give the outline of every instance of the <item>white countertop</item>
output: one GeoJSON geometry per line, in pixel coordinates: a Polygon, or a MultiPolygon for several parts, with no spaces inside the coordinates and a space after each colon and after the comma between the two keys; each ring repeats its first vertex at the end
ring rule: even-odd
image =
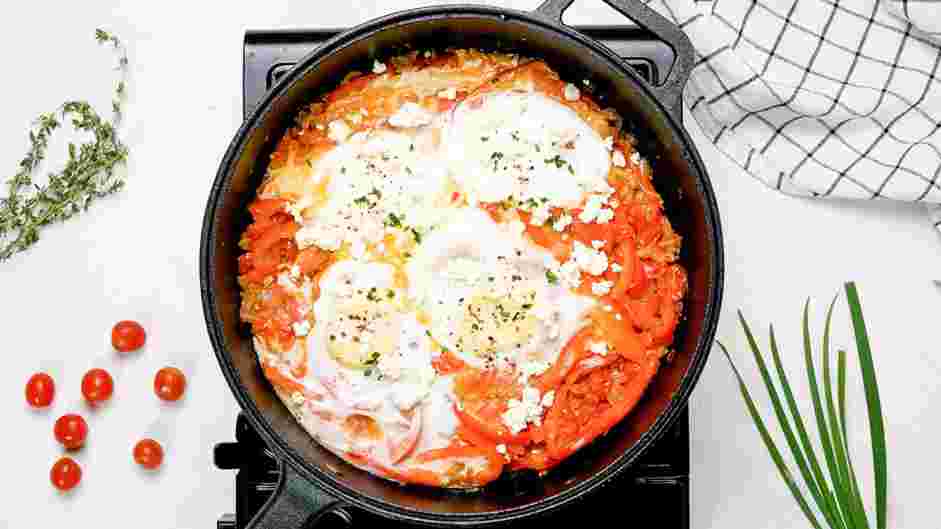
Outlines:
{"type": "MultiPolygon", "coordinates": [[[[232,439],[237,407],[217,368],[202,318],[197,271],[197,253],[203,209],[216,167],[241,118],[241,41],[245,28],[346,26],[399,9],[433,2],[333,2],[329,10],[313,1],[148,2],[140,1],[57,2],[36,0],[5,10],[0,42],[4,60],[3,117],[0,127],[0,175],[11,176],[28,144],[24,133],[32,118],[69,98],[87,98],[106,110],[110,96],[112,56],[96,47],[91,35],[97,26],[112,30],[128,43],[132,75],[125,129],[131,154],[128,188],[70,223],[47,230],[37,248],[0,265],[4,369],[0,371],[1,400],[0,464],[6,484],[0,527],[133,527],[195,529],[214,527],[217,516],[234,508],[234,474],[211,466],[212,444],[232,439]],[[116,395],[108,406],[89,415],[90,442],[77,456],[85,469],[81,486],[65,497],[49,485],[49,467],[61,453],[51,433],[55,417],[79,407],[80,376],[95,363],[108,367],[116,377],[116,395]],[[160,406],[151,391],[153,373],[164,364],[190,358],[190,387],[179,406],[160,406]],[[160,473],[143,476],[131,461],[130,448],[157,420],[166,436],[167,458],[160,473]],[[121,360],[109,353],[109,330],[114,321],[127,318],[143,321],[150,335],[145,352],[121,360]],[[55,407],[36,414],[23,404],[23,387],[31,372],[52,366],[58,387],[55,407]]],[[[941,364],[941,290],[929,281],[941,278],[941,241],[923,209],[906,205],[812,202],[779,196],[746,175],[709,145],[694,123],[687,123],[713,179],[722,213],[726,246],[726,290],[718,335],[732,345],[751,382],[758,383],[733,314],[740,307],[759,328],[774,321],[792,378],[802,375],[798,318],[805,296],[813,296],[817,323],[825,304],[847,279],[857,279],[873,341],[888,430],[890,528],[928,527],[935,519],[941,364]]],[[[743,407],[727,364],[716,350],[692,399],[692,527],[698,529],[735,527],[808,528],[776,474],[743,407]]],[[[871,498],[867,429],[862,394],[853,391],[850,424],[855,458],[871,498]]],[[[619,19],[596,1],[578,2],[568,18],[573,23],[616,23],[619,19]]],[[[836,344],[851,346],[845,309],[836,316],[836,344]]],[[[491,2],[530,10],[538,0],[491,2]]],[[[809,413],[806,390],[797,392],[809,413]]],[[[854,362],[850,380],[859,380],[854,362]]]]}

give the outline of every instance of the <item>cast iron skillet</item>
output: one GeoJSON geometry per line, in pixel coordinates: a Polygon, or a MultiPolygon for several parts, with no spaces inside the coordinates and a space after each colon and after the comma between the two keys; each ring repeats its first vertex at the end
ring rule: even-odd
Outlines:
{"type": "Polygon", "coordinates": [[[246,416],[282,463],[282,477],[276,493],[253,520],[251,527],[307,527],[330,512],[349,522],[348,505],[388,519],[432,526],[491,526],[540,515],[577,500],[621,472],[666,431],[686,403],[710,350],[718,317],[723,277],[723,258],[719,216],[713,192],[702,163],[680,120],[681,93],[695,59],[691,44],[675,26],[635,0],[604,0],[611,6],[668,43],[675,53],[675,62],[663,85],[654,87],[644,82],[610,50],[562,24],[561,15],[574,0],[547,0],[533,13],[480,6],[442,6],[401,12],[363,24],[335,37],[306,57],[273,88],[237,132],[222,161],[209,197],[203,225],[200,256],[202,298],[209,333],[223,373],[246,416]],[[274,146],[304,104],[337,85],[346,72],[407,48],[443,48],[451,46],[508,49],[545,60],[569,80],[590,79],[601,104],[617,108],[639,140],[639,151],[652,162],[657,187],[664,198],[669,219],[684,239],[680,261],[690,273],[684,318],[675,337],[675,360],[664,365],[638,406],[626,421],[539,480],[526,480],[522,491],[515,475],[473,494],[396,485],[354,468],[318,445],[300,426],[272,390],[258,366],[248,327],[239,322],[239,289],[236,282],[239,236],[249,222],[246,206],[254,196],[274,146]]]}

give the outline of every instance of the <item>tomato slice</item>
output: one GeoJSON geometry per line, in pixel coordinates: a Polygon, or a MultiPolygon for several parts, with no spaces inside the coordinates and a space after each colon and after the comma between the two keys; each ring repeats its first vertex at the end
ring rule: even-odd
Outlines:
{"type": "Polygon", "coordinates": [[[307,276],[312,276],[324,268],[329,262],[331,258],[331,254],[314,246],[312,246],[299,252],[297,258],[297,262],[300,269],[301,273],[307,276]]]}
{"type": "Polygon", "coordinates": [[[524,430],[514,435],[502,422],[500,408],[496,406],[481,407],[476,411],[472,411],[455,406],[454,411],[460,422],[467,428],[494,443],[526,444],[530,439],[529,433],[524,430]]]}
{"type": "Polygon", "coordinates": [[[541,393],[545,393],[559,386],[580,359],[584,356],[588,346],[589,339],[593,336],[594,332],[590,326],[583,328],[572,337],[560,353],[559,357],[556,361],[548,370],[534,378],[534,386],[538,388],[541,393]]]}
{"type": "Polygon", "coordinates": [[[438,373],[444,375],[458,372],[466,368],[466,363],[449,350],[445,350],[432,360],[432,365],[437,372],[438,373]]]}
{"type": "Polygon", "coordinates": [[[468,485],[481,486],[494,480],[501,474],[504,463],[503,458],[494,450],[473,446],[462,446],[453,445],[443,448],[430,450],[417,455],[415,460],[422,463],[445,460],[461,460],[483,458],[488,462],[485,467],[476,472],[471,473],[466,477],[461,477],[460,482],[468,485]]]}
{"type": "Polygon", "coordinates": [[[636,405],[659,366],[659,356],[650,355],[637,364],[620,357],[617,361],[605,367],[591,371],[577,381],[569,381],[557,391],[554,405],[550,409],[544,422],[546,430],[546,446],[549,458],[562,460],[614,426],[636,405]]]}
{"type": "Polygon", "coordinates": [[[609,346],[609,355],[616,353],[634,362],[639,362],[643,357],[645,348],[640,335],[634,329],[630,322],[630,318],[618,303],[610,303],[612,311],[597,310],[592,313],[591,317],[596,327],[596,334],[603,339],[609,346]]]}

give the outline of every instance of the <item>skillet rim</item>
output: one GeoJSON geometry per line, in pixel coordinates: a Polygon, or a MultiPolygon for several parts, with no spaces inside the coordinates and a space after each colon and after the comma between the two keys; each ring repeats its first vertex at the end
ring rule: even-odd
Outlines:
{"type": "Polygon", "coordinates": [[[268,445],[301,476],[334,497],[388,519],[433,525],[493,524],[538,516],[569,504],[604,485],[627,468],[672,425],[686,404],[708,358],[718,322],[724,281],[724,258],[720,214],[712,185],[694,144],[679,119],[655,95],[653,89],[608,48],[571,28],[539,13],[487,6],[465,4],[424,7],[401,11],[360,24],[335,36],[303,58],[270,89],[239,127],[222,158],[211,189],[203,221],[199,257],[201,297],[210,340],[226,381],[248,419],[268,445]],[[704,305],[703,328],[697,339],[692,359],[665,409],[631,447],[602,469],[569,489],[555,495],[542,497],[524,505],[486,512],[437,513],[395,505],[359,492],[306,462],[294,448],[278,435],[240,382],[226,346],[211,281],[212,262],[216,252],[216,212],[235,164],[240,158],[250,136],[272,112],[273,103],[330,55],[388,28],[437,19],[461,17],[489,18],[498,23],[518,22],[552,32],[568,40],[569,44],[588,49],[604,58],[616,70],[630,79],[635,88],[653,103],[675,137],[681,140],[685,160],[695,171],[697,188],[703,199],[707,242],[711,243],[712,275],[706,280],[707,298],[704,305]]]}

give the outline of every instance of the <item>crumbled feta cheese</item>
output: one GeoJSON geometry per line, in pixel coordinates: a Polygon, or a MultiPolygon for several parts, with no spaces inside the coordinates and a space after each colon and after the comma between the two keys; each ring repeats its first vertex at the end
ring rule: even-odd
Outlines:
{"type": "Polygon", "coordinates": [[[306,401],[305,396],[300,391],[295,391],[290,395],[290,399],[293,404],[297,406],[303,405],[306,401]]]}
{"type": "Polygon", "coordinates": [[[382,74],[386,72],[387,68],[385,64],[377,60],[374,60],[372,71],[376,74],[382,74]]]}
{"type": "Polygon", "coordinates": [[[540,226],[545,224],[548,220],[550,216],[550,207],[548,203],[542,203],[532,210],[532,215],[530,221],[530,225],[540,226]]]}
{"type": "Polygon", "coordinates": [[[308,335],[311,328],[310,321],[305,320],[301,322],[295,322],[291,325],[295,335],[296,336],[300,337],[308,335]]]}
{"type": "Polygon", "coordinates": [[[437,97],[443,99],[452,100],[456,99],[457,95],[457,91],[455,87],[452,87],[445,89],[438,92],[437,97]]]}
{"type": "Polygon", "coordinates": [[[525,384],[531,376],[538,375],[548,370],[551,366],[550,362],[539,360],[530,360],[519,365],[517,368],[519,372],[519,380],[525,384]]]}
{"type": "Polygon", "coordinates": [[[352,129],[347,125],[345,121],[339,119],[331,121],[328,125],[328,138],[337,143],[342,143],[351,135],[352,129]]]}
{"type": "Polygon", "coordinates": [[[594,222],[601,223],[609,222],[615,216],[612,209],[604,207],[609,196],[597,195],[590,195],[582,211],[579,215],[579,220],[586,223],[594,222]]]}
{"type": "Polygon", "coordinates": [[[562,232],[573,222],[573,218],[567,213],[563,213],[553,224],[553,229],[558,232],[562,232]]]}
{"type": "Polygon", "coordinates": [[[506,455],[507,453],[507,449],[506,445],[501,443],[496,446],[496,451],[502,455],[506,455]]]}
{"type": "Polygon", "coordinates": [[[626,167],[626,159],[621,151],[613,151],[611,159],[613,165],[617,167],[626,167]]]}
{"type": "Polygon", "coordinates": [[[575,240],[570,260],[573,260],[581,270],[596,276],[601,275],[608,267],[608,262],[606,254],[597,250],[591,248],[575,240]]]}
{"type": "Polygon", "coordinates": [[[510,430],[515,435],[522,431],[527,427],[529,423],[533,423],[537,425],[541,424],[543,409],[539,390],[530,386],[528,386],[523,389],[521,400],[513,399],[508,400],[508,408],[501,416],[503,422],[510,430]]]}
{"type": "Polygon", "coordinates": [[[580,97],[580,91],[574,84],[568,83],[564,86],[563,94],[565,99],[569,101],[577,101],[580,97]]]}
{"type": "Polygon", "coordinates": [[[599,250],[605,246],[605,241],[601,240],[593,240],[592,239],[591,244],[594,249],[599,250]]]}
{"type": "Polygon", "coordinates": [[[613,136],[609,136],[604,138],[603,142],[606,149],[606,150],[610,151],[613,150],[613,146],[614,140],[613,136]]]}
{"type": "Polygon", "coordinates": [[[593,353],[597,354],[601,356],[605,356],[608,351],[608,347],[607,343],[603,342],[589,342],[589,350],[593,353]]]}
{"type": "Polygon", "coordinates": [[[285,205],[285,211],[293,217],[295,221],[299,224],[303,224],[303,220],[302,212],[304,208],[295,202],[287,202],[285,205]]]}
{"type": "Polygon", "coordinates": [[[616,273],[620,273],[623,269],[621,265],[617,263],[612,263],[610,266],[611,271],[616,273]]]}
{"type": "Polygon", "coordinates": [[[388,122],[391,126],[399,128],[412,128],[421,126],[430,123],[432,119],[432,115],[421,106],[413,102],[407,102],[400,107],[396,113],[389,117],[388,122]]]}
{"type": "Polygon", "coordinates": [[[610,222],[614,217],[614,211],[609,208],[603,208],[598,211],[595,220],[596,223],[603,224],[610,222]]]}
{"type": "Polygon", "coordinates": [[[549,408],[553,405],[555,396],[555,391],[553,390],[544,394],[541,401],[541,405],[545,408],[549,408]]]}
{"type": "Polygon", "coordinates": [[[615,319],[619,321],[622,320],[622,317],[620,313],[616,314],[615,315],[615,319]]]}
{"type": "Polygon", "coordinates": [[[592,284],[592,292],[597,295],[601,296],[605,295],[609,293],[614,284],[612,281],[599,281],[592,284]]]}
{"type": "Polygon", "coordinates": [[[573,289],[577,288],[581,283],[581,272],[578,265],[574,260],[570,259],[564,263],[559,267],[558,276],[563,285],[573,289]]]}
{"type": "Polygon", "coordinates": [[[638,151],[634,151],[631,155],[630,160],[633,165],[638,166],[639,166],[641,162],[641,158],[639,153],[638,151]]]}
{"type": "Polygon", "coordinates": [[[612,312],[613,310],[613,309],[612,305],[604,305],[603,308],[604,311],[608,312],[612,312]]]}

